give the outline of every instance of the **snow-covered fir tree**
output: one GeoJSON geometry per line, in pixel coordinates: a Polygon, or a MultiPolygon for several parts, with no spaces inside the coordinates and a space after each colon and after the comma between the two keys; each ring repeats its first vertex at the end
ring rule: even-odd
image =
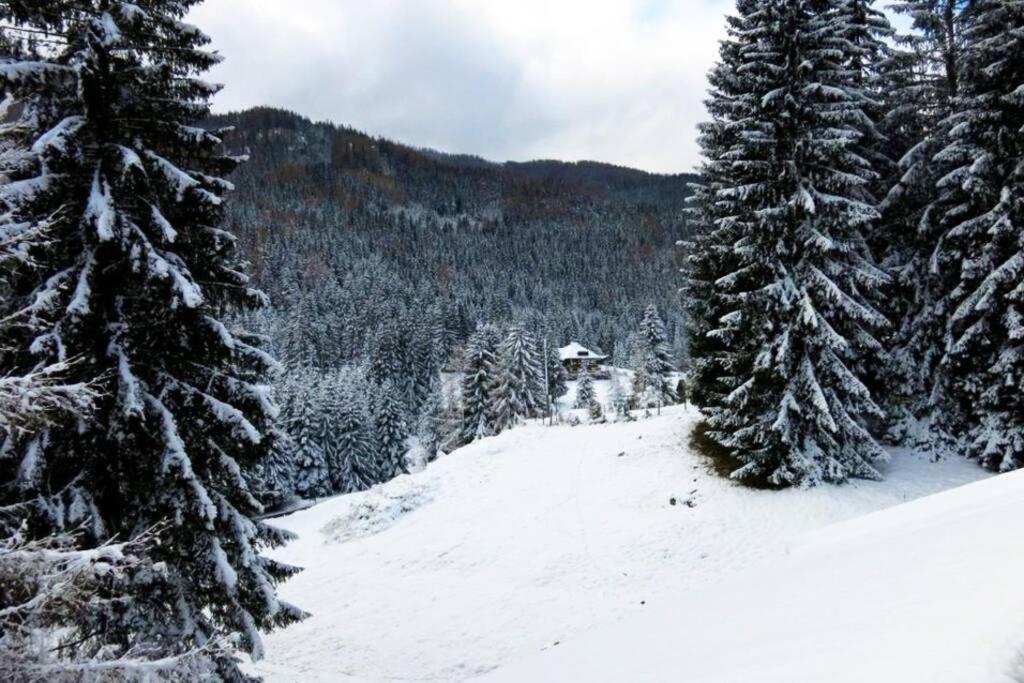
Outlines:
{"type": "Polygon", "coordinates": [[[883,67],[882,80],[888,106],[881,125],[891,157],[899,163],[884,195],[880,195],[882,219],[874,233],[873,248],[893,282],[886,289],[885,311],[894,324],[891,341],[893,361],[888,367],[890,378],[886,393],[902,398],[903,407],[889,401],[889,407],[921,417],[927,414],[932,384],[943,354],[942,339],[948,315],[932,274],[936,245],[942,232],[934,211],[928,209],[936,198],[936,185],[946,172],[935,158],[948,143],[948,122],[959,87],[958,71],[963,49],[964,0],[917,0],[894,4],[894,10],[912,18],[912,33],[898,37],[899,47],[883,67]]]}
{"type": "Polygon", "coordinates": [[[533,417],[540,414],[544,403],[543,370],[535,339],[520,326],[513,326],[506,335],[499,348],[496,369],[495,385],[493,389],[493,407],[494,423],[498,431],[511,427],[522,419],[533,417]]]}
{"type": "Polygon", "coordinates": [[[427,396],[422,407],[417,421],[415,433],[424,453],[425,460],[428,464],[436,459],[445,439],[445,413],[444,398],[439,378],[427,396]]]}
{"type": "Polygon", "coordinates": [[[671,350],[668,345],[665,327],[655,305],[650,305],[645,310],[640,329],[640,367],[636,368],[637,372],[636,377],[642,378],[640,385],[635,387],[638,394],[649,393],[661,406],[675,402],[675,389],[671,381],[671,376],[675,369],[671,356],[671,350]]]}
{"type": "Polygon", "coordinates": [[[405,364],[405,346],[394,317],[389,317],[377,332],[370,354],[369,376],[375,383],[380,384],[390,381],[400,388],[404,387],[409,378],[404,374],[405,364]]]}
{"type": "Polygon", "coordinates": [[[352,478],[351,461],[341,449],[338,437],[342,415],[343,394],[347,391],[345,385],[349,380],[343,373],[332,372],[322,375],[319,390],[319,402],[320,414],[318,422],[317,439],[323,451],[328,475],[328,489],[330,493],[340,493],[345,491],[352,478]]]}
{"type": "MultiPolygon", "coordinates": [[[[558,349],[551,345],[549,345],[546,358],[547,388],[548,395],[553,402],[568,392],[568,373],[559,355],[558,349]]],[[[547,396],[545,398],[545,408],[546,406],[547,396]]]]}
{"type": "Polygon", "coordinates": [[[930,285],[937,298],[931,303],[947,317],[941,346],[944,352],[930,398],[937,423],[943,432],[965,442],[969,454],[988,468],[1004,471],[1024,466],[1024,284],[1024,126],[1024,0],[977,0],[964,18],[964,45],[957,75],[960,90],[947,123],[948,145],[935,157],[945,174],[937,185],[938,195],[926,214],[940,234],[932,258],[930,285]]]}
{"type": "Polygon", "coordinates": [[[255,486],[253,491],[265,508],[272,509],[283,507],[296,497],[298,489],[298,473],[295,455],[298,451],[295,442],[288,432],[288,426],[285,419],[280,419],[278,428],[271,431],[268,435],[270,442],[268,454],[259,465],[258,471],[259,483],[255,486]]]}
{"type": "Polygon", "coordinates": [[[216,677],[216,659],[229,657],[230,644],[224,639],[213,640],[192,650],[164,658],[160,643],[134,642],[131,651],[111,649],[103,638],[103,624],[116,619],[123,603],[129,601],[134,581],[163,573],[152,557],[153,536],[144,536],[127,543],[107,543],[95,548],[81,549],[75,535],[62,531],[34,541],[23,527],[12,533],[0,535],[0,655],[0,679],[14,683],[42,680],[52,683],[77,683],[83,681],[162,681],[209,680],[216,677]]]}
{"type": "Polygon", "coordinates": [[[887,324],[865,295],[888,280],[872,262],[862,234],[879,216],[864,196],[875,174],[868,161],[855,152],[871,116],[861,108],[866,96],[850,64],[856,53],[847,39],[851,28],[842,3],[805,0],[740,2],[712,79],[711,126],[703,129],[702,142],[709,166],[720,169],[697,202],[707,229],[718,233],[705,248],[728,250],[733,271],[709,281],[714,292],[712,329],[699,331],[722,344],[723,362],[715,361],[716,381],[729,390],[719,402],[704,406],[713,437],[745,464],[733,474],[738,478],[761,477],[779,486],[879,476],[875,465],[887,457],[868,430],[868,421],[883,416],[857,372],[870,360],[864,356],[880,346],[876,336],[887,324]]]}
{"type": "Polygon", "coordinates": [[[385,479],[374,445],[370,416],[364,405],[360,405],[356,396],[348,395],[343,397],[335,424],[337,429],[334,435],[336,457],[346,460],[345,471],[350,472],[350,477],[339,492],[354,492],[368,489],[385,479]]]}
{"type": "Polygon", "coordinates": [[[627,414],[629,409],[629,396],[627,390],[620,372],[613,370],[609,392],[609,402],[616,415],[623,416],[627,414]]]}
{"type": "MultiPolygon", "coordinates": [[[[720,407],[733,389],[728,378],[744,376],[750,371],[750,355],[740,347],[744,329],[749,329],[743,309],[738,307],[737,292],[744,288],[737,276],[741,266],[740,256],[734,248],[739,238],[739,227],[731,219],[733,208],[720,202],[718,193],[729,191],[740,183],[740,175],[728,156],[740,140],[743,130],[735,123],[740,103],[749,85],[739,72],[743,63],[741,38],[748,25],[748,17],[756,8],[757,0],[738,0],[737,15],[726,17],[729,38],[720,43],[718,64],[708,73],[710,97],[704,102],[712,118],[698,125],[698,141],[702,150],[701,183],[694,186],[690,216],[695,233],[681,244],[686,249],[682,295],[687,313],[688,365],[692,402],[709,412],[720,407]]],[[[634,350],[628,356],[628,367],[643,371],[640,337],[633,335],[634,350]]],[[[635,384],[646,386],[647,378],[634,376],[635,384]]],[[[753,271],[746,271],[752,282],[753,271]]]]}
{"type": "Polygon", "coordinates": [[[492,420],[493,400],[493,389],[495,384],[497,355],[500,336],[496,328],[485,323],[480,325],[468,340],[464,356],[464,375],[462,383],[462,403],[463,407],[462,438],[467,443],[476,439],[492,435],[494,431],[492,420]]]}
{"type": "Polygon", "coordinates": [[[315,370],[307,368],[292,376],[293,384],[289,392],[289,400],[286,408],[287,430],[295,449],[292,455],[295,473],[295,490],[298,495],[308,498],[316,498],[328,495],[332,492],[330,472],[323,440],[323,420],[324,414],[315,370]]]}
{"type": "Polygon", "coordinates": [[[407,473],[405,458],[408,448],[407,442],[409,435],[405,414],[405,409],[401,399],[400,391],[394,383],[388,381],[379,387],[373,411],[373,420],[375,431],[375,442],[377,450],[377,461],[384,482],[401,474],[407,473]]]}
{"type": "Polygon", "coordinates": [[[579,372],[577,383],[577,391],[574,404],[574,408],[581,409],[585,408],[589,410],[596,402],[596,393],[593,375],[585,365],[579,372]]]}
{"type": "Polygon", "coordinates": [[[355,394],[347,394],[342,396],[335,422],[336,431],[332,436],[334,443],[334,457],[339,460],[338,469],[348,474],[348,478],[338,482],[343,487],[335,489],[337,493],[347,494],[367,489],[385,480],[374,446],[373,423],[365,405],[361,404],[355,394]]]}
{"type": "Polygon", "coordinates": [[[410,369],[411,379],[411,398],[410,407],[413,415],[422,412],[431,396],[438,390],[441,368],[444,359],[445,335],[431,311],[427,311],[416,323],[410,343],[411,365],[410,369]]]}
{"type": "MultiPolygon", "coordinates": [[[[72,382],[98,382],[103,389],[94,420],[49,427],[31,438],[5,443],[0,467],[1,495],[33,504],[32,530],[39,533],[87,523],[86,544],[172,520],[150,552],[165,570],[132,584],[127,608],[105,624],[103,636],[115,651],[137,642],[160,642],[165,654],[181,654],[228,633],[241,633],[237,646],[258,658],[262,652],[259,630],[296,621],[302,612],[276,598],[274,585],[296,570],[258,555],[260,548],[284,542],[284,534],[251,519],[261,510],[242,473],[263,458],[276,409],[264,383],[276,364],[260,347],[261,340],[220,321],[225,312],[265,301],[261,293],[250,288],[231,235],[219,228],[230,183],[221,178],[240,161],[222,154],[220,135],[196,126],[208,115],[208,99],[218,88],[197,78],[220,58],[205,49],[207,36],[182,20],[194,1],[76,2],[27,0],[0,6],[4,48],[0,63],[0,87],[10,105],[0,129],[0,220],[5,235],[41,229],[50,237],[32,249],[32,268],[16,268],[0,311],[25,323],[3,332],[0,376],[22,376],[38,368],[75,358],[72,382]]],[[[233,657],[218,657],[219,675],[226,680],[242,679],[233,657]]]]}

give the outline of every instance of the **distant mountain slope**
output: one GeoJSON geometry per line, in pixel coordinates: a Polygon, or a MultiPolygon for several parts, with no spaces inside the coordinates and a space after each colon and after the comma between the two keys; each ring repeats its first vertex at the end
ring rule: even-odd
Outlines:
{"type": "Polygon", "coordinates": [[[381,320],[407,320],[407,314],[432,306],[444,307],[454,337],[463,337],[478,319],[519,320],[559,344],[572,338],[620,356],[627,352],[628,339],[646,303],[657,303],[666,317],[671,335],[681,344],[675,241],[686,234],[685,203],[693,176],[664,176],[593,162],[496,163],[473,157],[418,149],[275,109],[260,108],[213,118],[211,126],[235,126],[228,145],[252,157],[232,178],[239,190],[232,200],[231,227],[253,258],[258,283],[272,294],[284,328],[299,318],[317,334],[284,333],[287,354],[312,354],[318,363],[335,364],[361,355],[381,320]]]}

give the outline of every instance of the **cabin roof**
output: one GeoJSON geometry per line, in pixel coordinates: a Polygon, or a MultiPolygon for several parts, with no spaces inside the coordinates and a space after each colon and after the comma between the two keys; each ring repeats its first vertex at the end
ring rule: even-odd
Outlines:
{"type": "Polygon", "coordinates": [[[572,342],[566,346],[559,349],[559,354],[562,361],[573,360],[606,360],[607,356],[595,352],[587,348],[576,342],[572,342]]]}

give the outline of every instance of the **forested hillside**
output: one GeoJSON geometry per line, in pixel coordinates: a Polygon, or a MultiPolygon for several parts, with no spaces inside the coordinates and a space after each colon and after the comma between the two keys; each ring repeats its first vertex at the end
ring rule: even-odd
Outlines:
{"type": "Polygon", "coordinates": [[[654,400],[673,400],[665,379],[685,353],[674,242],[687,234],[685,210],[693,176],[660,176],[604,164],[545,161],[506,164],[412,148],[279,110],[263,108],[212,118],[207,127],[225,130],[228,149],[250,159],[232,178],[236,186],[227,221],[271,305],[249,315],[244,323],[265,334],[285,370],[275,378],[275,394],[283,409],[276,446],[260,477],[266,502],[364,489],[406,471],[411,443],[425,459],[539,414],[546,393],[541,384],[543,362],[551,369],[549,392],[556,398],[565,388],[554,349],[575,340],[610,355],[619,365],[643,370],[634,389],[654,400]],[[461,392],[441,383],[441,370],[459,371],[473,365],[461,392]],[[550,356],[541,356],[546,339],[550,356]]]}
{"type": "Polygon", "coordinates": [[[656,303],[665,317],[671,342],[678,353],[683,345],[674,242],[686,234],[684,207],[692,177],[655,175],[598,163],[539,162],[496,164],[477,158],[416,149],[279,110],[262,108],[214,118],[211,125],[235,127],[228,144],[252,157],[232,178],[238,188],[230,208],[230,226],[251,258],[258,284],[272,296],[278,357],[332,367],[364,356],[380,325],[432,315],[442,317],[453,347],[465,339],[480,319],[503,324],[514,320],[555,344],[576,340],[623,359],[647,304],[656,303]]]}

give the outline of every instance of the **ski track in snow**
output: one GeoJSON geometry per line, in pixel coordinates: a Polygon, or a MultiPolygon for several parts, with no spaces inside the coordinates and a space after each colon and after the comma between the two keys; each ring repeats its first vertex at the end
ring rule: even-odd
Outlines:
{"type": "Polygon", "coordinates": [[[660,416],[629,423],[573,427],[528,425],[474,443],[430,465],[425,471],[399,478],[367,492],[334,498],[271,522],[299,534],[299,539],[271,555],[306,570],[281,586],[282,597],[313,613],[306,621],[266,636],[267,658],[249,667],[270,681],[463,681],[577,638],[591,630],[631,618],[718,583],[768,557],[788,554],[803,533],[986,477],[974,464],[955,458],[933,463],[926,458],[902,453],[892,459],[885,482],[856,481],[844,486],[773,492],[750,490],[709,473],[705,461],[685,446],[697,413],[675,406],[660,416]],[[384,510],[375,521],[372,510],[384,510]]]}

